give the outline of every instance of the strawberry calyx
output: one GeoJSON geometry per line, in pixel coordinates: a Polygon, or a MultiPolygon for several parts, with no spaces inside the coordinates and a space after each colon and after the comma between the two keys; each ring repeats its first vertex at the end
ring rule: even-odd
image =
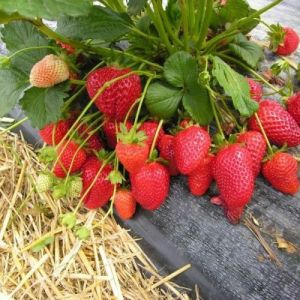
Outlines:
{"type": "Polygon", "coordinates": [[[121,172],[118,170],[112,170],[107,177],[108,180],[114,185],[118,184],[122,184],[123,181],[125,181],[125,179],[121,172]]]}
{"type": "Polygon", "coordinates": [[[269,26],[270,32],[269,30],[268,34],[270,41],[270,45],[269,47],[271,51],[275,51],[279,48],[277,47],[283,44],[286,33],[283,27],[278,23],[277,24],[273,24],[269,26]]]}
{"type": "Polygon", "coordinates": [[[267,153],[263,159],[262,162],[263,163],[270,160],[278,153],[282,152],[286,152],[288,149],[287,143],[286,145],[285,143],[282,147],[278,148],[277,146],[273,145],[272,146],[272,152],[269,148],[267,151],[267,153]]]}
{"type": "Polygon", "coordinates": [[[72,229],[76,224],[77,220],[76,215],[73,213],[65,213],[67,214],[63,214],[59,216],[59,220],[60,224],[61,224],[68,228],[68,229],[72,229]]]}
{"type": "Polygon", "coordinates": [[[117,139],[123,143],[124,144],[136,144],[143,145],[145,140],[147,139],[147,137],[144,131],[136,131],[136,129],[134,125],[129,131],[127,128],[125,124],[124,123],[120,123],[120,131],[117,135],[117,139]]]}
{"type": "Polygon", "coordinates": [[[57,155],[55,147],[48,146],[43,148],[38,151],[39,152],[38,156],[41,162],[48,163],[50,163],[56,160],[57,155]]]}

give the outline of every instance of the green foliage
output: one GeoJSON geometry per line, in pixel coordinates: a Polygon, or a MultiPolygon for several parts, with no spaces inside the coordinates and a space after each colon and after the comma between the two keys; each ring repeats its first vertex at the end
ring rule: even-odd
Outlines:
{"type": "Polygon", "coordinates": [[[172,85],[176,87],[183,87],[193,80],[198,76],[198,72],[197,63],[195,59],[192,55],[184,51],[179,51],[174,54],[167,59],[164,65],[164,75],[167,81],[172,85]]]}
{"type": "Polygon", "coordinates": [[[220,58],[215,56],[211,56],[213,63],[213,67],[212,74],[217,80],[220,85],[224,90],[226,94],[232,97],[233,104],[235,108],[239,111],[242,116],[248,117],[252,115],[258,108],[258,103],[254,101],[250,98],[249,86],[245,78],[241,75],[235,71],[226,63],[220,58]]]}
{"type": "Polygon", "coordinates": [[[140,14],[144,8],[147,2],[147,0],[129,0],[127,5],[128,7],[128,14],[134,16],[140,14]]]}
{"type": "Polygon", "coordinates": [[[54,242],[54,236],[50,235],[52,236],[48,236],[44,238],[37,243],[32,246],[31,250],[34,252],[38,252],[45,248],[46,247],[54,242]]]}
{"type": "Polygon", "coordinates": [[[18,13],[23,16],[30,18],[37,18],[35,17],[44,18],[50,20],[56,20],[58,17],[66,15],[69,16],[76,16],[87,15],[92,5],[93,1],[91,0],[53,0],[13,0],[15,1],[0,0],[0,10],[6,12],[7,14],[18,13]]]}
{"type": "Polygon", "coordinates": [[[164,83],[159,82],[155,82],[149,86],[147,93],[145,102],[148,110],[152,114],[160,118],[166,119],[172,117],[176,112],[178,106],[182,98],[183,94],[182,90],[173,87],[164,83]]]}
{"type": "MultiPolygon", "coordinates": [[[[50,41],[37,30],[31,23],[24,21],[15,21],[8,24],[5,24],[1,31],[3,41],[6,45],[6,47],[11,55],[17,51],[26,48],[44,46],[50,46],[50,41]]],[[[46,55],[52,52],[54,52],[49,49],[33,49],[33,50],[21,52],[16,56],[12,58],[12,65],[16,67],[20,70],[25,73],[29,73],[32,67],[36,62],[40,60],[46,55]]]]}
{"type": "Polygon", "coordinates": [[[255,68],[257,67],[258,63],[263,57],[263,51],[261,47],[255,43],[250,41],[242,34],[238,34],[233,41],[229,45],[230,50],[237,56],[249,65],[250,67],[255,68]]]}
{"type": "Polygon", "coordinates": [[[64,98],[66,98],[68,94],[65,92],[69,89],[69,85],[67,83],[63,83],[49,88],[39,88],[33,87],[26,91],[24,96],[21,102],[22,107],[31,122],[32,126],[42,128],[49,123],[58,121],[61,116],[61,111],[63,103],[64,98]]]}
{"type": "Polygon", "coordinates": [[[88,16],[82,17],[63,17],[58,19],[57,26],[57,32],[63,35],[73,39],[84,40],[93,39],[97,39],[105,41],[113,41],[122,36],[130,31],[131,20],[128,15],[124,14],[117,13],[108,8],[100,7],[94,7],[90,12],[88,16]]]}
{"type": "Polygon", "coordinates": [[[0,70],[0,100],[1,98],[0,105],[0,118],[10,112],[22,97],[23,97],[25,89],[29,88],[29,84],[28,77],[24,73],[15,68],[10,67],[12,68],[8,69],[4,69],[0,70]]]}

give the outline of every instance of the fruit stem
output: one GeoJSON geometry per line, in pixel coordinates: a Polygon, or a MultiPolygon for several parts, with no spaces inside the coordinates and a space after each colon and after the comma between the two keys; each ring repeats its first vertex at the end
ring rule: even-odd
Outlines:
{"type": "Polygon", "coordinates": [[[267,144],[269,150],[271,154],[274,154],[272,147],[268,138],[262,124],[260,119],[257,113],[255,111],[254,115],[257,123],[260,128],[261,132],[267,144]]]}
{"type": "Polygon", "coordinates": [[[24,117],[24,118],[15,123],[10,126],[6,128],[2,131],[0,132],[0,136],[3,135],[8,132],[16,128],[29,119],[27,118],[29,117],[24,117]]]}
{"type": "Polygon", "coordinates": [[[102,171],[109,161],[113,156],[114,154],[115,156],[115,151],[113,151],[106,160],[103,161],[101,166],[94,178],[92,182],[86,190],[80,199],[74,211],[72,212],[75,214],[77,213],[83,201],[83,200],[87,195],[90,191],[91,190],[102,171]]]}
{"type": "MultiPolygon", "coordinates": [[[[142,107],[143,102],[147,92],[149,86],[153,78],[154,77],[149,77],[144,88],[143,92],[141,98],[140,96],[139,104],[135,117],[133,128],[134,128],[133,133],[136,131],[139,115],[142,107]]],[[[127,120],[127,118],[124,119],[127,120]]]]}
{"type": "Polygon", "coordinates": [[[101,223],[105,221],[108,216],[113,213],[113,207],[115,199],[115,197],[117,189],[117,184],[114,184],[114,188],[113,193],[111,199],[110,205],[108,210],[104,216],[101,221],[101,223]]]}
{"type": "Polygon", "coordinates": [[[280,57],[281,59],[288,63],[290,67],[296,71],[298,71],[297,63],[296,63],[288,58],[281,56],[280,57]]]}
{"type": "Polygon", "coordinates": [[[224,58],[239,65],[245,69],[247,71],[251,73],[258,79],[264,83],[270,88],[276,92],[277,93],[281,95],[283,95],[283,94],[280,89],[278,89],[274,86],[271,84],[255,71],[251,68],[241,62],[237,60],[232,57],[228,56],[224,54],[218,53],[219,56],[224,58]]]}
{"type": "Polygon", "coordinates": [[[199,36],[199,32],[201,32],[203,21],[205,14],[205,9],[207,0],[198,0],[197,3],[197,12],[195,22],[195,28],[194,33],[195,31],[195,36],[197,37],[199,36]],[[198,3],[201,2],[203,3],[198,3]]]}
{"type": "Polygon", "coordinates": [[[152,156],[152,154],[155,148],[156,144],[159,134],[160,131],[162,127],[164,120],[162,119],[160,120],[155,133],[153,141],[151,147],[149,154],[149,158],[153,157],[152,156]]]}
{"type": "Polygon", "coordinates": [[[222,129],[219,118],[217,114],[216,108],[215,105],[215,97],[214,92],[208,85],[206,86],[209,92],[209,98],[211,105],[213,113],[217,126],[219,132],[225,141],[225,136],[222,129]]]}
{"type": "Polygon", "coordinates": [[[82,86],[78,91],[67,100],[65,102],[63,106],[62,111],[66,111],[68,108],[77,97],[85,90],[85,86],[82,86]]]}
{"type": "Polygon", "coordinates": [[[77,80],[73,79],[68,81],[72,84],[84,86],[86,83],[86,81],[84,80],[77,80]]]}

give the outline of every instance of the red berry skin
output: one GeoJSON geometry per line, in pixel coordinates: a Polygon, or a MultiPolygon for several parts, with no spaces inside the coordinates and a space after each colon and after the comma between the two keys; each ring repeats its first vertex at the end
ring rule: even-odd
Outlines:
{"type": "MultiPolygon", "coordinates": [[[[158,123],[154,121],[146,121],[140,126],[139,131],[144,131],[147,137],[148,138],[144,141],[149,145],[149,148],[151,148],[158,125],[158,123]]],[[[165,134],[163,129],[161,128],[158,134],[158,137],[156,141],[156,146],[159,142],[161,137],[165,134]]]]}
{"type": "Polygon", "coordinates": [[[202,128],[198,126],[192,126],[183,130],[176,134],[175,139],[174,145],[176,166],[181,173],[186,175],[190,173],[196,169],[200,165],[202,161],[208,154],[211,143],[210,135],[202,128]]]}
{"type": "Polygon", "coordinates": [[[171,135],[166,134],[161,137],[158,145],[158,149],[161,157],[169,162],[166,166],[171,176],[175,176],[179,174],[179,172],[177,168],[175,160],[175,156],[174,145],[175,137],[171,135]]]}
{"type": "MultiPolygon", "coordinates": [[[[127,113],[134,102],[140,97],[142,88],[141,83],[140,77],[134,74],[132,74],[125,78],[113,83],[110,87],[106,88],[104,92],[96,98],[95,104],[99,110],[105,114],[110,119],[119,121],[123,121],[127,113]]],[[[119,69],[112,67],[104,67],[91,72],[87,78],[87,83],[86,85],[88,93],[91,99],[95,96],[100,88],[107,82],[113,79],[131,72],[130,68],[123,69],[119,69]]]]}
{"type": "Polygon", "coordinates": [[[156,162],[152,162],[144,165],[139,171],[135,173],[130,176],[132,190],[133,196],[140,205],[145,209],[150,210],[154,210],[160,207],[165,200],[168,195],[169,191],[170,183],[170,177],[168,172],[166,168],[160,164],[156,162]]]}
{"type": "MultiPolygon", "coordinates": [[[[116,146],[117,142],[116,129],[115,122],[113,121],[107,120],[103,126],[103,131],[105,135],[107,144],[110,149],[114,149],[116,146]]],[[[132,128],[132,123],[131,121],[127,121],[126,123],[126,127],[128,131],[132,128]]],[[[118,126],[118,133],[120,129],[118,124],[118,126]]]]}
{"type": "MultiPolygon", "coordinates": [[[[271,143],[282,146],[286,143],[290,147],[296,146],[300,144],[300,128],[296,122],[293,118],[278,102],[270,100],[265,100],[260,102],[258,111],[257,112],[258,116],[267,135],[271,143]]],[[[251,130],[261,131],[258,125],[254,115],[249,120],[249,126],[251,130]]]]}
{"type": "Polygon", "coordinates": [[[296,93],[288,99],[287,104],[287,110],[293,118],[294,118],[298,125],[300,125],[300,92],[296,93]]]}
{"type": "Polygon", "coordinates": [[[266,142],[263,136],[260,132],[256,131],[246,131],[248,132],[241,133],[238,137],[237,142],[245,145],[246,149],[250,152],[252,160],[252,165],[254,177],[256,177],[259,175],[263,158],[266,153],[266,151],[267,147],[266,142]]]}
{"type": "Polygon", "coordinates": [[[78,144],[71,140],[70,140],[61,144],[58,148],[57,153],[59,157],[58,161],[54,168],[54,173],[59,177],[66,177],[68,171],[69,171],[71,175],[73,173],[80,170],[80,169],[85,162],[87,157],[85,151],[81,148],[80,150],[78,144]]]}
{"type": "Polygon", "coordinates": [[[111,183],[107,178],[112,169],[111,165],[105,165],[100,174],[98,173],[102,165],[102,163],[98,158],[94,156],[90,156],[82,167],[81,172],[82,170],[82,181],[83,183],[82,196],[86,195],[83,200],[85,207],[89,209],[96,209],[102,207],[107,204],[109,200],[112,196],[114,187],[111,183]],[[94,180],[96,181],[91,188],[90,187],[94,180]],[[89,192],[87,194],[86,191],[90,188],[89,192]]]}
{"type": "Polygon", "coordinates": [[[48,145],[57,145],[64,137],[67,133],[71,126],[71,121],[67,119],[68,120],[60,120],[56,123],[52,123],[48,124],[43,128],[39,130],[40,135],[43,141],[48,145]]]}
{"type": "Polygon", "coordinates": [[[258,102],[262,99],[263,93],[263,89],[261,85],[256,81],[250,78],[246,78],[247,82],[248,82],[250,91],[250,95],[251,99],[252,99],[258,102]]]}
{"type": "Polygon", "coordinates": [[[285,35],[283,43],[279,45],[276,51],[276,54],[284,56],[287,56],[291,54],[297,50],[299,43],[299,37],[297,33],[292,28],[286,27],[284,28],[285,34],[285,35]]]}
{"type": "Polygon", "coordinates": [[[138,144],[125,144],[120,141],[117,143],[116,150],[116,154],[119,160],[128,172],[131,173],[137,172],[146,162],[148,158],[149,152],[149,148],[148,144],[144,143],[138,144]]]}
{"type": "Polygon", "coordinates": [[[121,219],[126,220],[131,219],[134,214],[136,210],[136,203],[135,199],[134,199],[131,191],[125,189],[121,189],[116,192],[116,193],[114,201],[114,205],[117,212],[117,213],[121,219]]]}
{"type": "Polygon", "coordinates": [[[211,184],[213,180],[212,167],[212,161],[214,160],[214,156],[212,155],[208,155],[204,160],[202,164],[197,167],[198,168],[188,175],[188,183],[190,191],[193,195],[197,196],[201,196],[205,194],[211,184]]]}
{"type": "Polygon", "coordinates": [[[254,177],[252,167],[252,160],[249,151],[245,148],[238,144],[233,144],[224,148],[219,151],[214,162],[213,175],[218,187],[225,211],[227,217],[232,224],[238,223],[243,211],[244,206],[250,201],[254,190],[254,177]]]}
{"type": "Polygon", "coordinates": [[[82,140],[85,141],[85,148],[90,152],[94,150],[94,151],[98,151],[102,149],[104,147],[100,138],[96,133],[92,134],[89,133],[93,130],[89,128],[88,124],[82,123],[78,129],[78,132],[82,140]]]}
{"type": "Polygon", "coordinates": [[[293,156],[287,153],[278,152],[269,160],[263,164],[262,171],[263,175],[266,179],[274,188],[283,193],[289,194],[293,195],[297,193],[299,188],[298,171],[298,166],[297,162],[293,156]]]}

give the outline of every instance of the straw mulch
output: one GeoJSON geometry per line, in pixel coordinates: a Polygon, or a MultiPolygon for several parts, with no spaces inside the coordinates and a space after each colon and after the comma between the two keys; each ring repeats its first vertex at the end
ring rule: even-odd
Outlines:
{"type": "MultiPolygon", "coordinates": [[[[7,134],[0,131],[0,260],[0,299],[56,299],[84,300],[89,299],[150,299],[189,299],[186,291],[168,280],[174,276],[162,278],[152,263],[134,240],[125,229],[121,228],[111,216],[104,219],[105,212],[101,210],[88,212],[83,209],[78,215],[78,222],[91,228],[91,237],[86,241],[78,241],[72,231],[60,226],[58,220],[60,214],[72,211],[78,203],[73,199],[66,199],[62,201],[55,201],[48,193],[38,194],[35,189],[35,181],[37,177],[37,173],[45,167],[39,163],[37,156],[31,147],[25,143],[23,138],[11,133],[7,134]],[[38,251],[37,245],[41,245],[41,241],[49,244],[38,251]]],[[[188,268],[184,268],[173,274],[173,276],[188,268]]]]}

